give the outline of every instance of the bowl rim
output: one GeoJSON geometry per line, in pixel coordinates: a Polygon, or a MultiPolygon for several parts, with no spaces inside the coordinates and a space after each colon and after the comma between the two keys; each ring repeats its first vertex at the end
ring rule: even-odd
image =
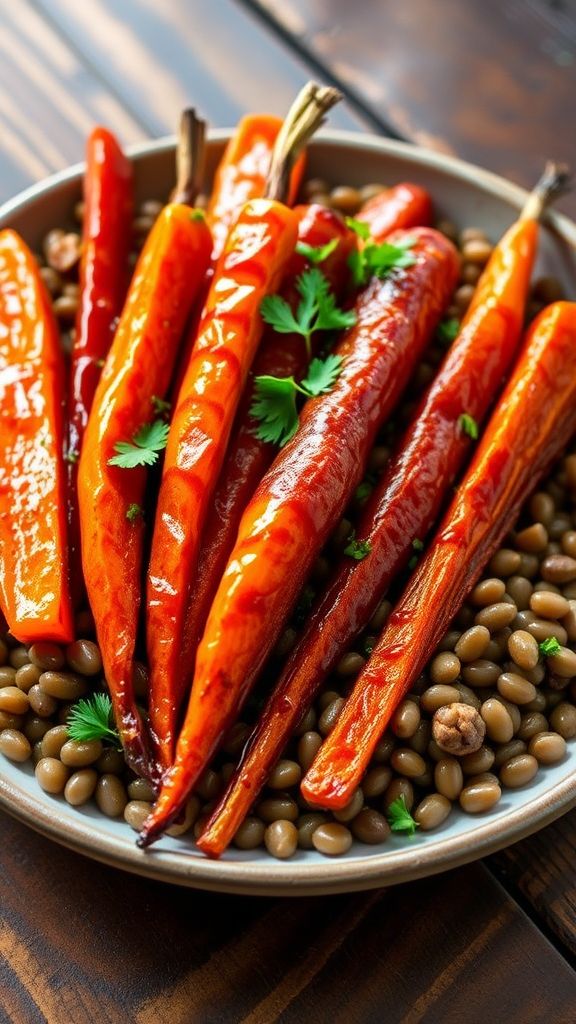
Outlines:
{"type": "MultiPolygon", "coordinates": [[[[113,835],[94,834],[93,819],[79,816],[72,822],[62,815],[57,800],[49,805],[43,794],[36,798],[2,774],[0,767],[0,805],[6,812],[46,837],[73,850],[114,867],[165,882],[225,892],[272,896],[322,894],[368,889],[386,884],[394,884],[441,872],[490,854],[537,831],[576,805],[576,775],[574,771],[542,793],[508,812],[504,829],[501,818],[478,817],[463,834],[450,837],[427,838],[425,844],[363,856],[312,862],[272,862],[264,857],[256,863],[210,859],[191,853],[154,848],[144,852],[113,835]]],[[[448,172],[485,193],[501,198],[519,210],[527,199],[528,191],[500,176],[461,159],[372,134],[338,130],[327,130],[320,132],[310,146],[325,144],[404,158],[417,165],[448,172]]],[[[0,224],[7,222],[12,215],[61,186],[79,180],[86,165],[79,162],[26,189],[0,206],[0,224]]],[[[170,136],[125,147],[128,156],[136,161],[174,148],[175,138],[170,136]]],[[[551,210],[546,221],[560,237],[576,248],[576,224],[563,214],[551,210]]],[[[208,142],[226,142],[234,129],[221,128],[208,131],[208,142]]]]}

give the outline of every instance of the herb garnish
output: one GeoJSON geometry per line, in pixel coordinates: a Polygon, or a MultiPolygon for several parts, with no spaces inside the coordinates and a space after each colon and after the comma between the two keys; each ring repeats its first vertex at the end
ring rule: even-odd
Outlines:
{"type": "Polygon", "coordinates": [[[351,217],[346,217],[346,224],[366,243],[362,249],[353,251],[349,256],[348,264],[352,272],[353,281],[356,286],[361,286],[372,276],[384,279],[394,268],[403,268],[411,266],[416,262],[416,257],[409,251],[415,245],[415,239],[408,238],[398,245],[386,242],[380,244],[370,241],[370,229],[368,225],[351,217]]]}
{"type": "Polygon", "coordinates": [[[363,560],[371,552],[372,548],[370,541],[366,540],[357,540],[353,530],[348,539],[347,546],[343,549],[343,553],[357,561],[363,560]]]}
{"type": "Polygon", "coordinates": [[[79,700],[70,710],[67,723],[67,731],[70,739],[80,743],[98,739],[111,741],[117,748],[121,747],[119,735],[113,724],[112,713],[112,703],[110,697],[104,693],[95,693],[90,698],[79,700]]]}
{"type": "Polygon", "coordinates": [[[390,804],[387,811],[387,819],[391,829],[394,832],[406,832],[410,835],[414,835],[418,826],[418,822],[412,817],[407,807],[404,795],[401,795],[390,804]]]}
{"type": "Polygon", "coordinates": [[[127,520],[131,522],[135,522],[139,517],[143,515],[143,510],[141,506],[135,503],[131,503],[128,508],[125,514],[127,520]]]}
{"type": "Polygon", "coordinates": [[[458,418],[458,424],[464,434],[473,440],[477,440],[479,435],[479,429],[476,421],[469,413],[462,413],[458,418]]]}
{"type": "Polygon", "coordinates": [[[152,466],[157,462],[160,452],[166,447],[169,430],[168,424],[161,420],[157,420],[152,423],[141,426],[131,442],[119,441],[114,446],[115,455],[108,460],[108,464],[128,469],[143,466],[152,466]]]}
{"type": "Polygon", "coordinates": [[[295,249],[296,253],[303,256],[312,264],[317,265],[325,261],[334,251],[338,247],[339,239],[334,238],[322,246],[315,247],[301,241],[297,242],[295,249]]]}
{"type": "Polygon", "coordinates": [[[359,504],[363,504],[370,496],[374,488],[374,484],[369,480],[365,478],[357,487],[354,493],[354,498],[359,504]]]}
{"type": "Polygon", "coordinates": [[[254,433],[260,440],[284,446],[296,433],[299,421],[295,395],[299,393],[307,397],[316,397],[330,391],[341,371],[342,357],[332,354],[323,360],[316,358],[311,361],[307,375],[299,384],[292,377],[282,378],[263,375],[255,378],[254,398],[249,413],[260,422],[254,433]]]}
{"type": "Polygon", "coordinates": [[[296,282],[296,287],[301,299],[294,314],[289,304],[280,294],[266,296],[259,307],[264,321],[270,325],[279,333],[295,333],[301,335],[304,339],[308,356],[311,356],[311,335],[319,330],[339,330],[353,326],[356,322],[356,314],[352,311],[345,311],[338,308],[327,278],[316,266],[301,273],[296,282]]]}
{"type": "Polygon", "coordinates": [[[80,457],[79,452],[75,449],[68,449],[64,455],[64,461],[72,465],[77,463],[80,457]]]}
{"type": "Polygon", "coordinates": [[[171,410],[172,404],[170,401],[161,398],[155,395],[153,395],[151,399],[151,404],[156,415],[166,418],[171,410]]]}
{"type": "Polygon", "coordinates": [[[411,557],[408,563],[408,568],[411,570],[415,568],[418,562],[419,556],[424,549],[424,544],[420,539],[416,538],[412,542],[412,546],[414,553],[411,557]]]}
{"type": "Polygon", "coordinates": [[[444,318],[438,325],[436,332],[436,339],[443,347],[449,347],[456,338],[460,329],[460,321],[456,318],[444,318]]]}
{"type": "Polygon", "coordinates": [[[546,657],[557,655],[561,652],[561,646],[557,638],[553,636],[549,636],[539,643],[539,650],[542,655],[546,657]]]}

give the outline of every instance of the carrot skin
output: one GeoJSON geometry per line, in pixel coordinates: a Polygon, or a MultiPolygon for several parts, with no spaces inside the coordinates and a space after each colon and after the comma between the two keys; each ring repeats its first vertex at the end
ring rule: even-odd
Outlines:
{"type": "Polygon", "coordinates": [[[70,383],[68,399],[68,459],[67,474],[70,560],[73,601],[78,607],[84,591],[81,570],[75,566],[80,557],[80,527],[77,497],[78,459],[89,414],[101,371],[102,363],[111,346],[117,319],[121,312],[129,281],[129,256],[132,233],[133,189],[132,166],[112,134],[104,128],[97,126],[88,137],[83,191],[85,207],[82,234],[82,252],[80,264],[80,299],[70,369],[70,383]]]}
{"type": "MultiPolygon", "coordinates": [[[[370,283],[356,302],[357,325],[346,333],[336,351],[344,358],[341,374],[330,394],[308,401],[302,412],[300,430],[274,461],[241,519],[238,538],[217,592],[199,648],[187,717],[177,745],[175,764],[164,778],[161,795],[139,841],[146,846],[174,819],[240,707],[279,634],[316,555],[341,514],[362,473],[375,433],[396,403],[449,298],[457,278],[458,260],[453,245],[437,232],[427,228],[415,230],[415,265],[370,283]]],[[[402,243],[402,232],[391,239],[402,243]]]]}
{"type": "Polygon", "coordinates": [[[67,544],[64,451],[64,392],[65,370],[58,330],[44,285],[39,275],[36,260],[20,237],[11,229],[0,232],[0,421],[2,433],[2,448],[0,454],[0,605],[11,633],[21,642],[30,643],[40,640],[68,643],[73,637],[72,611],[69,590],[67,544]]]}
{"type": "Polygon", "coordinates": [[[154,419],[152,396],[165,396],[185,321],[208,267],[212,241],[205,221],[192,220],[190,207],[173,203],[162,210],[143,249],[105,366],[98,384],[86,430],[79,464],[78,491],[84,576],[117,724],[129,765],[140,774],[150,775],[152,771],[143,725],[136,707],[132,671],[139,613],[144,525],[141,515],[130,522],[126,514],[130,504],[141,506],[147,477],[146,468],[125,469],[109,464],[116,442],[131,440],[140,427],[154,419]]]}
{"type": "Polygon", "coordinates": [[[470,467],[432,543],[392,613],[383,634],[358,679],[338,721],[303,780],[302,793],[310,803],[339,809],[349,801],[393,712],[423,668],[457,610],[515,520],[525,499],[565,446],[576,427],[576,304],[564,302],[549,307],[534,322],[512,377],[486,429],[470,467]]]}
{"type": "MultiPolygon", "coordinates": [[[[300,379],[304,374],[308,361],[304,339],[299,335],[279,335],[271,329],[266,329],[239,407],[228,450],[215,493],[211,513],[205,525],[196,575],[186,616],[181,664],[191,676],[195,652],[203,631],[213,598],[235,540],[242,513],[278,451],[277,446],[259,439],[255,434],[256,424],[249,411],[254,397],[253,378],[262,375],[300,379]]],[[[298,240],[312,246],[319,247],[335,239],[339,241],[337,248],[322,264],[321,268],[328,280],[335,295],[340,299],[348,275],[347,260],[355,244],[355,237],[346,227],[341,217],[333,211],[317,204],[306,207],[295,207],[299,219],[298,240]]],[[[294,252],[284,276],[281,293],[293,310],[300,299],[295,283],[308,264],[306,258],[294,252]]],[[[183,671],[181,693],[176,700],[180,706],[187,679],[183,671]]]]}
{"type": "Polygon", "coordinates": [[[538,228],[532,220],[515,223],[494,251],[457,338],[419,408],[398,451],[369,500],[357,527],[357,536],[370,544],[370,555],[360,562],[343,556],[323,596],[310,615],[304,631],[284,667],[237,768],[200,841],[202,850],[218,856],[225,848],[327,675],[370,619],[393,579],[413,554],[412,539],[423,540],[438,517],[442,502],[470,450],[470,441],[459,425],[459,416],[466,411],[481,424],[511,364],[520,339],[538,228]]]}
{"type": "Polygon", "coordinates": [[[151,679],[150,690],[150,718],[162,763],[166,768],[172,761],[176,715],[176,696],[180,690],[182,636],[191,583],[196,566],[201,532],[222,464],[241,392],[262,334],[263,324],[259,311],[263,297],[276,290],[296,243],[298,218],[294,211],[275,201],[259,199],[246,204],[228,238],[217,268],[202,316],[197,337],[177,401],[169,436],[156,514],[151,556],[147,579],[147,640],[151,679]]]}
{"type": "MultiPolygon", "coordinates": [[[[282,124],[282,119],[272,115],[250,114],[241,119],[230,141],[216,170],[212,191],[207,210],[207,216],[214,240],[212,257],[215,262],[224,249],[229,230],[233,225],[240,210],[249,200],[263,197],[275,142],[282,124]]],[[[290,178],[290,189],[286,205],[291,205],[295,200],[304,171],[306,158],[304,153],[296,162],[290,178]]]]}
{"type": "Polygon", "coordinates": [[[372,241],[381,242],[394,230],[431,225],[433,217],[433,210],[431,197],[425,189],[412,183],[401,183],[383,191],[364,203],[356,218],[370,226],[372,241]]]}

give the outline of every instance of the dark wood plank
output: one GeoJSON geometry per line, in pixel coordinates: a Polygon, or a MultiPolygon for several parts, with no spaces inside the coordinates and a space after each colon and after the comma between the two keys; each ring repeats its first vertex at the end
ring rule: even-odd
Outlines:
{"type": "Polygon", "coordinates": [[[99,77],[87,68],[28,0],[19,0],[18,4],[3,4],[0,26],[0,202],[25,186],[82,157],[86,135],[96,122],[104,121],[128,143],[143,137],[144,128],[106,88],[99,77]]]}
{"type": "Polygon", "coordinates": [[[9,1021],[32,1023],[66,1020],[72,1024],[93,1020],[108,1024],[129,1020],[144,1024],[226,1024],[282,1021],[286,1024],[383,1021],[476,1022],[483,1019],[570,1022],[576,995],[576,975],[481,865],[468,867],[448,875],[391,890],[326,898],[275,900],[221,896],[177,889],[133,877],[88,861],[51,844],[1,815],[2,849],[0,872],[0,1006],[9,1021]]]}
{"type": "MultiPolygon", "coordinates": [[[[304,52],[323,62],[334,77],[366,103],[373,115],[392,122],[403,135],[421,144],[454,153],[497,171],[527,186],[534,182],[546,157],[566,160],[576,167],[576,133],[573,128],[576,87],[576,4],[571,0],[444,0],[413,0],[409,3],[355,5],[346,0],[247,0],[251,8],[259,9],[272,18],[286,35],[294,38],[304,52]]],[[[576,199],[565,199],[563,208],[576,214],[576,199]]]]}
{"type": "Polygon", "coordinates": [[[537,919],[543,921],[555,939],[576,957],[576,812],[572,812],[544,830],[489,859],[489,864],[508,890],[519,893],[530,904],[537,919]]]}
{"type": "MultiPolygon", "coordinates": [[[[214,125],[232,125],[248,110],[266,109],[273,113],[284,114],[297,90],[310,76],[310,68],[253,15],[233,0],[188,0],[165,0],[161,3],[135,4],[128,0],[37,0],[38,5],[86,60],[99,71],[128,108],[147,124],[151,133],[155,135],[173,131],[179,110],[186,104],[194,104],[214,125]]],[[[342,105],[330,118],[331,123],[340,127],[362,127],[362,122],[342,105]]]]}

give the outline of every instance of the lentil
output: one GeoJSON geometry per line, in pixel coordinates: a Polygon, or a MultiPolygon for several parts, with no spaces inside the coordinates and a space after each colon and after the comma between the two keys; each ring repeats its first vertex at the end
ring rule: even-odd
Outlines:
{"type": "Polygon", "coordinates": [[[108,817],[113,818],[121,817],[128,802],[127,794],[124,786],[120,779],[114,774],[102,774],[98,780],[95,792],[96,802],[100,811],[108,817]]]}
{"type": "Polygon", "coordinates": [[[271,789],[280,790],[288,789],[297,785],[301,778],[302,773],[300,765],[297,762],[289,760],[280,760],[272,770],[268,780],[268,785],[271,789]]]}
{"type": "Polygon", "coordinates": [[[449,651],[445,651],[436,655],[432,661],[430,667],[430,675],[434,684],[449,684],[455,681],[459,677],[461,669],[461,664],[459,659],[456,654],[449,651]]]}
{"type": "Polygon", "coordinates": [[[236,848],[243,850],[252,850],[261,846],[264,840],[265,828],[264,824],[259,818],[252,816],[248,816],[239,827],[233,839],[233,843],[236,848]]]}
{"type": "Polygon", "coordinates": [[[305,773],[311,765],[322,743],[322,738],[319,733],[310,730],[300,737],[297,750],[299,763],[305,773]]]}
{"type": "Polygon", "coordinates": [[[352,834],[346,826],[337,822],[331,822],[319,825],[312,834],[312,842],[315,849],[319,852],[329,856],[337,856],[346,853],[350,848],[352,844],[352,834]]]}
{"type": "Polygon", "coordinates": [[[379,845],[386,841],[391,832],[390,828],[386,819],[382,814],[373,808],[366,807],[360,811],[351,823],[350,827],[354,838],[367,845],[379,845]]]}
{"type": "Polygon", "coordinates": [[[18,763],[27,761],[31,757],[32,751],[31,745],[27,737],[20,731],[14,728],[4,728],[0,733],[0,752],[10,760],[18,763]]]}
{"type": "Polygon", "coordinates": [[[432,793],[425,796],[415,810],[413,816],[423,831],[430,831],[440,826],[447,818],[452,808],[452,804],[450,800],[440,793],[432,793]]]}
{"type": "Polygon", "coordinates": [[[272,822],[266,829],[264,835],[264,840],[266,848],[271,855],[278,859],[288,859],[295,853],[298,843],[298,831],[295,825],[291,821],[283,820],[272,822]]]}
{"type": "Polygon", "coordinates": [[[74,701],[85,695],[88,689],[87,684],[78,674],[52,671],[44,671],[41,675],[38,685],[43,693],[54,698],[67,701],[74,701]]]}
{"type": "Polygon", "coordinates": [[[523,753],[510,758],[501,765],[500,770],[500,780],[507,788],[519,788],[529,783],[534,777],[538,769],[538,760],[532,755],[523,753]]]}
{"type": "Polygon", "coordinates": [[[501,797],[501,789],[499,784],[490,780],[480,780],[471,782],[462,789],[459,799],[460,805],[465,812],[471,814],[477,814],[486,812],[494,807],[501,797]]]}
{"type": "MultiPolygon", "coordinates": [[[[334,813],[335,820],[345,823],[350,821],[356,817],[364,805],[364,794],[362,789],[358,788],[347,805],[334,813]]],[[[382,791],[387,787],[383,787],[382,791]]]]}
{"type": "Polygon", "coordinates": [[[64,790],[64,797],[71,806],[81,806],[87,803],[91,798],[95,791],[98,779],[98,774],[93,768],[85,768],[73,773],[66,783],[64,790]]]}
{"type": "Polygon", "coordinates": [[[508,639],[508,650],[513,660],[518,667],[522,669],[532,669],[538,664],[539,658],[539,654],[538,643],[532,634],[525,630],[515,630],[508,639]]]}
{"type": "Polygon", "coordinates": [[[92,640],[80,639],[69,645],[66,649],[66,660],[70,668],[75,672],[83,675],[90,676],[98,675],[102,670],[102,660],[99,648],[92,640]]]}
{"type": "Polygon", "coordinates": [[[152,809],[153,803],[141,800],[131,800],[125,805],[123,813],[124,819],[136,832],[140,832],[152,809]]]}
{"type": "Polygon", "coordinates": [[[434,775],[434,782],[439,793],[451,801],[457,799],[462,789],[463,783],[463,775],[462,768],[457,758],[445,756],[435,764],[434,775]]]}
{"type": "Polygon", "coordinates": [[[553,764],[562,760],[566,753],[566,741],[562,736],[555,732],[545,732],[543,731],[534,736],[531,740],[528,747],[528,753],[534,757],[541,764],[553,764]]]}
{"type": "Polygon", "coordinates": [[[60,749],[60,760],[69,767],[78,768],[82,768],[92,764],[97,761],[101,754],[103,748],[100,740],[96,739],[91,741],[79,742],[72,740],[67,740],[60,749]]]}
{"type": "Polygon", "coordinates": [[[395,735],[403,739],[411,738],[415,733],[420,723],[421,717],[418,704],[412,700],[405,700],[401,702],[392,718],[390,726],[395,735]]]}
{"type": "Polygon", "coordinates": [[[36,765],[35,773],[38,783],[45,792],[55,795],[62,793],[69,778],[69,772],[66,766],[59,760],[55,758],[42,756],[36,765]]]}
{"type": "Polygon", "coordinates": [[[555,707],[550,716],[550,724],[555,731],[565,739],[571,739],[576,737],[576,708],[571,704],[565,702],[561,702],[555,707]]]}
{"type": "Polygon", "coordinates": [[[537,711],[529,711],[522,716],[520,727],[516,732],[516,736],[518,740],[525,741],[529,740],[540,732],[544,732],[548,730],[548,721],[542,713],[537,711]]]}

